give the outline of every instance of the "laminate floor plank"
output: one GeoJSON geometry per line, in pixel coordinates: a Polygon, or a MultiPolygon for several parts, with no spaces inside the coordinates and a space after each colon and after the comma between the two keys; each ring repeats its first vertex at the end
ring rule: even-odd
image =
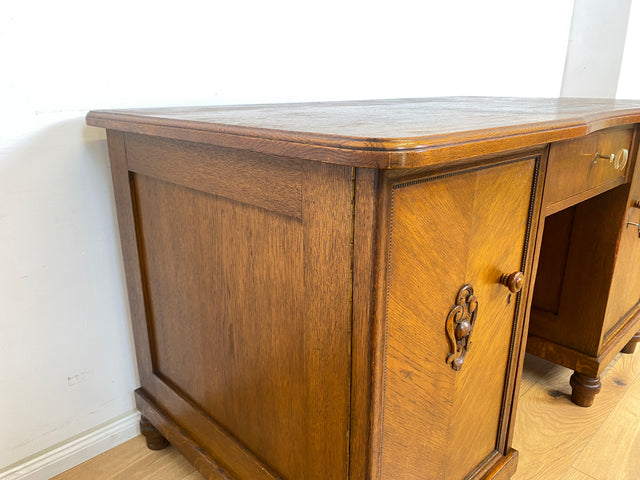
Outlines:
{"type": "Polygon", "coordinates": [[[176,449],[171,446],[162,450],[154,451],[147,449],[144,437],[138,436],[55,477],[51,480],[178,480],[202,480],[203,478],[195,469],[176,449]]]}
{"type": "Polygon", "coordinates": [[[531,388],[545,378],[545,377],[555,366],[554,364],[538,357],[526,353],[525,365],[523,369],[519,393],[520,397],[524,396],[529,390],[531,388]]]}
{"type": "Polygon", "coordinates": [[[599,480],[584,473],[574,468],[570,468],[561,479],[562,480],[599,480]]]}
{"type": "Polygon", "coordinates": [[[640,380],[636,379],[624,396],[589,442],[574,464],[575,468],[587,473],[598,480],[636,480],[640,478],[640,411],[638,407],[640,403],[640,380]]]}
{"type": "MultiPolygon", "coordinates": [[[[518,469],[512,480],[560,480],[573,464],[576,458],[589,442],[640,373],[640,355],[619,355],[602,376],[602,391],[597,395],[593,407],[585,408],[577,406],[570,401],[569,377],[573,371],[555,365],[533,386],[520,396],[513,442],[513,447],[520,452],[518,469]]],[[[598,480],[610,480],[608,476],[598,480]]]]}

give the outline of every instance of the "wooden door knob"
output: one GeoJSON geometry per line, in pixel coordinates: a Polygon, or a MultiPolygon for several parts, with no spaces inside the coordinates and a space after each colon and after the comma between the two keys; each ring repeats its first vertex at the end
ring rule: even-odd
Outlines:
{"type": "Polygon", "coordinates": [[[499,283],[507,287],[511,293],[515,293],[519,292],[522,288],[524,284],[524,277],[523,273],[518,271],[510,274],[504,274],[500,277],[500,281],[499,283]]]}

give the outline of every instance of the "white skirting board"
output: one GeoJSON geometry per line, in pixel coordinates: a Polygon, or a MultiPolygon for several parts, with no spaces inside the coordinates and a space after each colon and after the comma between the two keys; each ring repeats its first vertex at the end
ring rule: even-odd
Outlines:
{"type": "Polygon", "coordinates": [[[122,417],[119,417],[88,432],[45,451],[21,463],[15,464],[0,472],[0,480],[48,480],[52,477],[86,461],[138,435],[140,415],[137,411],[122,417]]]}

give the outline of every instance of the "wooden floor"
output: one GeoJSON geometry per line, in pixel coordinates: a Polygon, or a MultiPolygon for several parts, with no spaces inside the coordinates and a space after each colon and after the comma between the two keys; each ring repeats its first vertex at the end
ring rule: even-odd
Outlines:
{"type": "MultiPolygon", "coordinates": [[[[514,447],[520,452],[518,470],[513,480],[640,480],[640,352],[634,355],[619,355],[603,376],[601,392],[591,408],[581,408],[570,402],[569,371],[534,357],[528,357],[523,375],[514,441],[514,447]]],[[[159,452],[147,450],[142,437],[137,437],[77,467],[55,477],[54,480],[110,480],[114,479],[199,480],[203,478],[194,469],[172,446],[159,452]]]]}
{"type": "Polygon", "coordinates": [[[593,407],[584,408],[574,405],[570,400],[569,378],[572,372],[534,357],[528,357],[521,387],[513,445],[520,452],[518,470],[512,480],[640,480],[640,351],[633,355],[618,355],[602,376],[602,390],[596,397],[593,407]]]}

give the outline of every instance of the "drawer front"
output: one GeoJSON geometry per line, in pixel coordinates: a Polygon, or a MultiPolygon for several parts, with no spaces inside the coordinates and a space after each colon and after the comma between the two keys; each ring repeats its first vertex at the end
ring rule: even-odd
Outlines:
{"type": "Polygon", "coordinates": [[[431,478],[458,480],[465,478],[488,459],[499,458],[507,452],[502,437],[508,416],[507,398],[514,387],[508,379],[512,361],[518,321],[522,318],[518,295],[499,283],[502,274],[524,270],[528,229],[537,159],[529,158],[496,166],[395,185],[393,189],[389,257],[382,433],[381,475],[382,480],[431,478]],[[461,331],[472,326],[470,337],[460,337],[463,348],[458,351],[451,327],[461,331]]]}
{"type": "MultiPolygon", "coordinates": [[[[624,182],[629,162],[624,160],[629,151],[633,137],[634,127],[629,127],[602,130],[579,139],[555,143],[550,148],[548,168],[545,187],[545,203],[549,205],[566,200],[572,197],[591,191],[595,194],[624,182]],[[610,160],[613,154],[615,159],[610,160]]],[[[580,197],[576,201],[584,199],[580,197]]]]}

